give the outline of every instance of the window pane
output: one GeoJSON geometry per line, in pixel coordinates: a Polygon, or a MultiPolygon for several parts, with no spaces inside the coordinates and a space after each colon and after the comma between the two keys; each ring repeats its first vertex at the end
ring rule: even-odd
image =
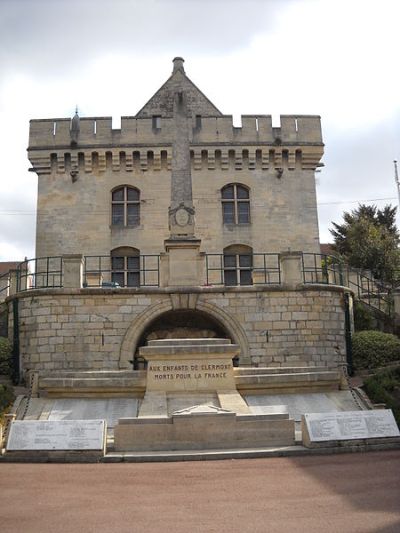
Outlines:
{"type": "Polygon", "coordinates": [[[234,197],[234,190],[233,186],[229,186],[222,189],[222,198],[225,199],[233,199],[234,197]]]}
{"type": "Polygon", "coordinates": [[[139,205],[137,204],[128,204],[127,209],[127,225],[130,226],[138,225],[140,221],[139,216],[139,205]]]}
{"type": "Polygon", "coordinates": [[[240,267],[251,267],[252,265],[252,256],[250,255],[239,255],[239,263],[240,267]]]}
{"type": "Polygon", "coordinates": [[[237,275],[236,270],[225,270],[224,273],[224,281],[226,286],[232,286],[237,285],[237,275]]]}
{"type": "Polygon", "coordinates": [[[128,270],[139,270],[139,256],[134,256],[130,257],[127,257],[127,266],[128,270]]]}
{"type": "Polygon", "coordinates": [[[242,199],[248,199],[249,197],[249,191],[245,188],[241,186],[237,186],[237,198],[242,199]]]}
{"type": "Polygon", "coordinates": [[[112,270],[124,270],[124,257],[112,257],[112,270]]]}
{"type": "Polygon", "coordinates": [[[250,206],[249,202],[238,202],[238,223],[249,223],[250,219],[250,206]]]}
{"type": "Polygon", "coordinates": [[[133,188],[128,188],[127,191],[127,200],[130,201],[139,201],[139,191],[133,188]]]}
{"type": "Polygon", "coordinates": [[[224,202],[223,205],[223,222],[227,224],[231,224],[235,223],[234,214],[234,203],[232,202],[224,202]]]}
{"type": "Polygon", "coordinates": [[[240,285],[252,285],[252,274],[251,270],[241,270],[240,273],[240,285]]]}
{"type": "Polygon", "coordinates": [[[125,189],[121,188],[116,190],[112,193],[112,201],[123,201],[124,199],[124,190],[125,189]]]}
{"type": "Polygon", "coordinates": [[[231,267],[236,268],[236,255],[224,255],[224,267],[231,267]]]}
{"type": "Polygon", "coordinates": [[[137,287],[140,286],[140,277],[139,273],[132,272],[128,272],[127,275],[127,286],[133,287],[137,287]]]}
{"type": "Polygon", "coordinates": [[[124,286],[124,273],[120,272],[117,273],[113,272],[112,275],[112,282],[117,283],[122,287],[124,286]]]}
{"type": "Polygon", "coordinates": [[[112,225],[124,225],[124,218],[123,214],[124,212],[124,208],[122,204],[115,204],[113,205],[112,206],[112,225]]]}

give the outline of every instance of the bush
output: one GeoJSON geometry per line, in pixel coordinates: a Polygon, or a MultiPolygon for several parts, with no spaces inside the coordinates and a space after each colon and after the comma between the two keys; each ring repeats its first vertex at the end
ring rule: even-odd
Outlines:
{"type": "Polygon", "coordinates": [[[1,385],[0,383],[0,414],[13,402],[15,398],[12,387],[11,387],[7,385],[1,385]]]}
{"type": "Polygon", "coordinates": [[[366,379],[364,383],[364,389],[371,400],[375,403],[385,403],[387,408],[392,410],[399,427],[400,425],[400,367],[386,370],[378,373],[377,374],[366,379]]]}
{"type": "Polygon", "coordinates": [[[400,339],[394,335],[377,331],[372,330],[368,331],[362,331],[354,333],[352,339],[353,364],[356,369],[373,369],[395,361],[400,361],[400,339]]]}
{"type": "Polygon", "coordinates": [[[4,337],[0,337],[0,374],[5,374],[11,376],[12,369],[11,364],[12,350],[12,346],[9,340],[4,337]]]}

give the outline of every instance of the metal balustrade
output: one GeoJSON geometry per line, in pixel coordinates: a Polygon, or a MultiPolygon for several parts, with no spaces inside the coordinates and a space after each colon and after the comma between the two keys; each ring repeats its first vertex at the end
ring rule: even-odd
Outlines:
{"type": "MultiPolygon", "coordinates": [[[[393,292],[398,286],[398,276],[393,275],[396,281],[392,284],[385,284],[358,270],[348,267],[339,258],[323,254],[301,253],[302,277],[304,285],[317,284],[348,286],[355,294],[357,299],[387,315],[393,316],[393,292]]],[[[280,253],[229,254],[214,253],[205,255],[206,278],[205,282],[207,286],[231,286],[280,285],[282,281],[281,262],[280,253]]],[[[160,255],[151,255],[140,255],[124,258],[124,264],[117,264],[112,260],[122,260],[108,255],[91,255],[83,257],[83,287],[113,288],[126,287],[160,287],[160,255]]],[[[8,296],[12,288],[18,292],[36,289],[62,288],[64,283],[64,264],[62,256],[54,256],[28,259],[20,263],[16,270],[15,287],[12,283],[12,271],[0,275],[0,302],[8,296]]]]}
{"type": "Polygon", "coordinates": [[[316,284],[320,283],[324,284],[345,286],[350,288],[354,293],[357,299],[369,306],[389,316],[393,316],[393,300],[392,293],[397,284],[384,284],[373,278],[372,275],[368,275],[357,269],[351,268],[345,264],[337,257],[323,254],[302,253],[302,258],[303,280],[305,284],[316,284]]]}
{"type": "Polygon", "coordinates": [[[28,259],[20,263],[17,268],[17,292],[35,289],[50,288],[61,288],[63,285],[63,262],[61,256],[54,256],[50,257],[44,257],[28,259]]]}
{"type": "Polygon", "coordinates": [[[302,253],[302,262],[303,280],[304,284],[325,284],[344,285],[343,267],[344,267],[343,263],[336,257],[324,254],[306,253],[302,253]]]}
{"type": "Polygon", "coordinates": [[[231,254],[206,254],[206,284],[209,286],[238,286],[261,285],[279,285],[281,281],[280,256],[276,253],[231,254]]]}
{"type": "Polygon", "coordinates": [[[114,258],[108,255],[88,256],[84,256],[84,263],[83,286],[88,287],[118,288],[123,287],[160,287],[160,255],[152,254],[154,255],[140,255],[123,258],[127,262],[122,265],[113,265],[113,259],[123,259],[121,258],[114,258]],[[129,260],[132,260],[130,265],[129,260]]]}

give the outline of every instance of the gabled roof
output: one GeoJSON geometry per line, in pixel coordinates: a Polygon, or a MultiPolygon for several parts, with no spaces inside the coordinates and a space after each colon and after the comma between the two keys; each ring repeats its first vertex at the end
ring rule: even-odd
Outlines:
{"type": "Polygon", "coordinates": [[[142,118],[154,116],[170,117],[173,116],[173,112],[174,94],[178,91],[185,91],[188,110],[192,116],[198,115],[207,116],[222,116],[222,114],[216,107],[196,86],[186,75],[183,66],[184,59],[178,57],[173,60],[174,68],[172,75],[164,84],[143,107],[136,115],[137,118],[142,118]]]}

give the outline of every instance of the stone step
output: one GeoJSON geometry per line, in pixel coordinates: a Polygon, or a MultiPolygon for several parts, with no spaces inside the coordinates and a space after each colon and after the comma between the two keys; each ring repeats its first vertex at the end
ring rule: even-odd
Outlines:
{"type": "MultiPolygon", "coordinates": [[[[51,376],[40,376],[39,383],[39,391],[45,391],[50,394],[74,395],[85,394],[96,394],[103,393],[107,395],[142,395],[146,387],[146,370],[138,371],[88,371],[60,372],[51,376]]],[[[272,367],[254,368],[234,368],[235,385],[242,392],[264,389],[268,391],[275,389],[293,391],[301,388],[305,390],[309,387],[315,390],[317,388],[338,389],[341,381],[341,374],[339,369],[330,369],[326,367],[272,367]]]]}
{"type": "Polygon", "coordinates": [[[258,394],[262,391],[268,394],[273,392],[280,393],[284,392],[291,393],[297,392],[337,390],[340,388],[341,380],[341,375],[339,370],[320,370],[317,372],[276,373],[271,373],[237,376],[235,380],[236,385],[241,394],[250,394],[256,390],[258,394]]]}
{"type": "Polygon", "coordinates": [[[337,371],[337,367],[333,368],[327,367],[319,367],[304,366],[300,367],[239,367],[235,368],[235,376],[259,375],[282,374],[312,373],[317,373],[323,371],[337,371]]]}
{"type": "Polygon", "coordinates": [[[41,379],[54,377],[59,378],[67,379],[82,378],[110,378],[108,379],[117,378],[130,378],[145,377],[146,373],[144,370],[139,370],[135,371],[131,370],[103,370],[87,371],[84,370],[80,371],[53,371],[47,375],[43,372],[41,372],[41,379]]]}

